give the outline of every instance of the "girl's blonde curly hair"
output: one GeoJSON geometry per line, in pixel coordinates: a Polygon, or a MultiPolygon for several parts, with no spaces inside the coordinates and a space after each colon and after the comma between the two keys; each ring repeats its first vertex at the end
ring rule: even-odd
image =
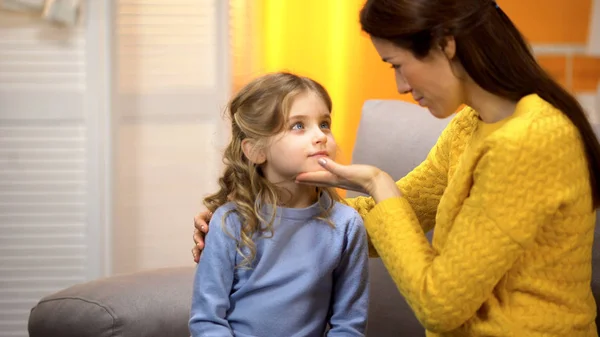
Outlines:
{"type": "MultiPolygon", "coordinates": [[[[312,92],[319,96],[327,106],[328,110],[332,111],[332,101],[326,89],[320,84],[312,79],[284,72],[278,72],[265,75],[253,80],[239,91],[228,104],[228,116],[231,120],[232,138],[224,153],[223,161],[225,165],[224,173],[219,180],[219,191],[205,198],[204,205],[212,212],[228,202],[233,202],[236,207],[231,212],[236,212],[241,221],[240,238],[237,243],[237,251],[244,259],[237,267],[251,268],[256,255],[255,237],[272,237],[276,210],[282,190],[264,177],[259,166],[252,163],[243,153],[242,142],[246,139],[254,140],[254,148],[264,148],[270,138],[283,131],[294,99],[302,93],[312,92]],[[270,206],[273,211],[268,220],[263,218],[260,213],[264,206],[270,206]]],[[[317,188],[317,195],[327,194],[334,201],[341,201],[333,188],[317,188]]],[[[335,203],[331,202],[319,217],[333,226],[327,217],[335,203]]],[[[230,214],[225,214],[221,223],[224,227],[224,219],[230,214]]]]}

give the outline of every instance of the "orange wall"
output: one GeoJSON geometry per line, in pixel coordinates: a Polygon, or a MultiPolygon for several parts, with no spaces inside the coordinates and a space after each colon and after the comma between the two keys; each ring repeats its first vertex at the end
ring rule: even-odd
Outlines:
{"type": "MultiPolygon", "coordinates": [[[[380,60],[366,36],[359,30],[358,13],[364,0],[252,0],[257,43],[260,49],[258,72],[288,70],[316,79],[328,88],[334,101],[334,115],[333,130],[341,150],[339,161],[347,164],[350,159],[363,102],[368,99],[399,99],[410,100],[410,97],[401,96],[396,92],[392,70],[380,60]]],[[[499,4],[533,44],[586,44],[591,0],[548,0],[541,2],[534,0],[498,0],[499,4]]],[[[600,77],[600,59],[578,56],[573,59],[573,84],[571,89],[582,90],[595,86],[600,77]]],[[[565,83],[567,64],[565,55],[540,56],[541,63],[559,80],[565,83]]]]}
{"type": "Polygon", "coordinates": [[[592,0],[546,0],[542,1],[530,0],[498,0],[498,3],[505,12],[513,21],[527,38],[533,43],[572,43],[585,44],[587,41],[592,0]]]}

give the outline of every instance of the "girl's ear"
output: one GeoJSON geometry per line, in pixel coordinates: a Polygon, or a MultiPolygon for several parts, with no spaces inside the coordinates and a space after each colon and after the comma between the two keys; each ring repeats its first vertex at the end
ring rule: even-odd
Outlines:
{"type": "Polygon", "coordinates": [[[247,138],[242,141],[242,149],[244,154],[253,164],[258,165],[263,164],[266,160],[266,156],[263,150],[256,146],[256,141],[247,138]]]}

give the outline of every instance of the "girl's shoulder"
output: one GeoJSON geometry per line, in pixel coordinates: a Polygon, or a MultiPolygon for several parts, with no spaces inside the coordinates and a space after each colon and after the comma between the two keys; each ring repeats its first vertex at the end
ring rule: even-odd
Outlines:
{"type": "Polygon", "coordinates": [[[236,210],[237,208],[236,204],[232,202],[229,202],[219,207],[214,211],[210,221],[210,227],[211,231],[215,230],[227,233],[230,236],[238,237],[239,235],[241,219],[239,215],[236,210]]]}
{"type": "Polygon", "coordinates": [[[236,204],[233,202],[226,202],[228,203],[222,205],[216,209],[213,213],[213,219],[218,215],[222,217],[225,216],[229,216],[229,214],[236,213],[236,204]]]}
{"type": "Polygon", "coordinates": [[[363,228],[363,220],[359,213],[355,209],[348,205],[343,202],[336,201],[333,207],[330,217],[331,221],[337,226],[347,227],[354,230],[357,228],[363,228]]]}

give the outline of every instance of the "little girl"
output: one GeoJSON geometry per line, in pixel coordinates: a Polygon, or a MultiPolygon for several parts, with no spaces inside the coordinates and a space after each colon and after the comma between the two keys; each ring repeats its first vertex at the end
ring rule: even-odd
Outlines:
{"type": "Polygon", "coordinates": [[[193,337],[207,336],[270,337],[364,336],[368,306],[368,269],[367,239],[361,218],[353,209],[340,203],[334,190],[295,184],[295,178],[299,173],[322,169],[317,161],[323,157],[334,159],[337,147],[331,131],[331,99],[326,90],[313,80],[288,73],[273,73],[256,79],[243,88],[229,103],[229,112],[232,122],[232,138],[224,154],[225,172],[219,180],[220,190],[204,200],[205,206],[214,213],[209,224],[211,229],[205,239],[206,245],[199,262],[195,276],[191,315],[189,326],[193,337]]]}

